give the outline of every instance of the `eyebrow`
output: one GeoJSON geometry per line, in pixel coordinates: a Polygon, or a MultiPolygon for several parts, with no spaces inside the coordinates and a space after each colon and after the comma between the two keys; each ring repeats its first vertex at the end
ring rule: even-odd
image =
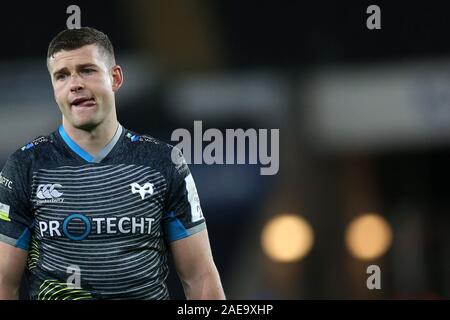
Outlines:
{"type": "MultiPolygon", "coordinates": [[[[97,68],[98,66],[96,64],[90,63],[84,63],[86,64],[82,64],[76,65],[76,69],[78,70],[89,67],[93,67],[97,68]]],[[[53,77],[61,73],[64,73],[68,71],[67,67],[65,67],[60,69],[59,69],[54,72],[53,73],[53,77]]]]}

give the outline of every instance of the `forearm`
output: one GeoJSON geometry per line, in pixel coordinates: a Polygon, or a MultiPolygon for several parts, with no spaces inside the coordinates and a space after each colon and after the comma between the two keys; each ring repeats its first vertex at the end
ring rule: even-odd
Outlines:
{"type": "Polygon", "coordinates": [[[1,279],[1,276],[0,278],[0,300],[18,300],[19,296],[19,285],[15,285],[7,282],[7,281],[1,279]]]}
{"type": "Polygon", "coordinates": [[[226,298],[222,287],[220,278],[216,268],[215,267],[207,272],[195,278],[183,281],[182,281],[185,294],[188,300],[225,300],[226,298]]]}
{"type": "Polygon", "coordinates": [[[27,252],[21,249],[16,248],[4,243],[0,242],[0,300],[17,300],[19,297],[19,292],[21,280],[27,257],[27,252]]]}

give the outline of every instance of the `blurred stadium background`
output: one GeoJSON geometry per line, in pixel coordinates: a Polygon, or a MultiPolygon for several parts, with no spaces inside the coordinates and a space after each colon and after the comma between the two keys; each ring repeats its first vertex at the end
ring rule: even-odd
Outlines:
{"type": "MultiPolygon", "coordinates": [[[[423,298],[437,299],[450,297],[450,89],[450,52],[448,8],[438,3],[409,4],[397,1],[304,2],[300,1],[184,1],[152,0],[68,1],[23,2],[2,3],[0,67],[0,166],[4,164],[9,154],[35,137],[56,130],[60,120],[45,63],[47,45],[53,36],[66,27],[66,7],[76,3],[81,9],[81,25],[98,28],[109,35],[116,49],[116,60],[124,68],[125,82],[117,97],[119,120],[124,126],[169,142],[172,131],[177,128],[193,129],[193,120],[203,120],[203,128],[231,128],[280,129],[280,170],[276,176],[259,176],[259,165],[191,165],[208,225],[213,251],[228,299],[374,299],[423,298]],[[371,31],[366,28],[366,9],[371,3],[381,6],[381,30],[371,31]],[[368,290],[366,268],[373,263],[381,268],[381,290],[368,290]]],[[[173,269],[169,283],[173,298],[184,298],[181,287],[173,269]]]]}

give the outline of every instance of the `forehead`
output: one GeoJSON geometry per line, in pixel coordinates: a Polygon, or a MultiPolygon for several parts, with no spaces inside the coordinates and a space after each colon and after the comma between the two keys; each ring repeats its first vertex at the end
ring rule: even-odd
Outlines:
{"type": "Polygon", "coordinates": [[[55,70],[63,68],[68,68],[73,67],[79,64],[85,64],[90,63],[95,64],[101,66],[106,66],[105,59],[104,55],[102,55],[97,45],[93,44],[91,45],[87,45],[77,49],[71,50],[62,50],[56,53],[49,58],[49,66],[50,70],[55,70]]]}

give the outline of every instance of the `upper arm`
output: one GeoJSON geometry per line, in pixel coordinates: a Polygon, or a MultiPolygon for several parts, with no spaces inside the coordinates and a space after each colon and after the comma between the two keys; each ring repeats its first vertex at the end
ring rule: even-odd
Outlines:
{"type": "Polygon", "coordinates": [[[176,154],[179,158],[168,166],[169,170],[167,178],[169,188],[167,194],[165,211],[163,217],[163,226],[166,241],[169,243],[185,238],[187,238],[205,229],[206,225],[195,183],[192,175],[181,153],[176,154]]]}
{"type": "Polygon", "coordinates": [[[172,169],[168,179],[169,183],[166,212],[163,217],[163,222],[165,237],[166,241],[169,243],[175,267],[188,299],[219,299],[224,298],[223,290],[220,283],[220,278],[213,260],[204,216],[200,205],[200,201],[195,184],[194,180],[181,153],[178,149],[174,149],[174,156],[172,169]]]}
{"type": "Polygon", "coordinates": [[[34,217],[30,210],[28,189],[29,185],[28,180],[28,166],[18,159],[13,155],[8,160],[0,173],[0,299],[13,299],[18,297],[18,291],[25,266],[27,258],[27,252],[30,240],[34,217]]]}
{"type": "Polygon", "coordinates": [[[27,251],[10,245],[2,242],[0,242],[0,299],[8,299],[17,298],[18,290],[20,286],[21,280],[25,267],[27,259],[27,251]]]}
{"type": "Polygon", "coordinates": [[[215,267],[212,255],[207,230],[205,229],[191,236],[170,243],[170,245],[175,267],[179,276],[182,281],[188,281],[197,278],[214,270],[215,272],[215,267]]]}
{"type": "Polygon", "coordinates": [[[28,250],[29,243],[31,238],[31,233],[34,221],[34,216],[31,211],[29,190],[28,166],[20,164],[20,160],[10,157],[0,173],[0,242],[18,248],[28,250]]]}

